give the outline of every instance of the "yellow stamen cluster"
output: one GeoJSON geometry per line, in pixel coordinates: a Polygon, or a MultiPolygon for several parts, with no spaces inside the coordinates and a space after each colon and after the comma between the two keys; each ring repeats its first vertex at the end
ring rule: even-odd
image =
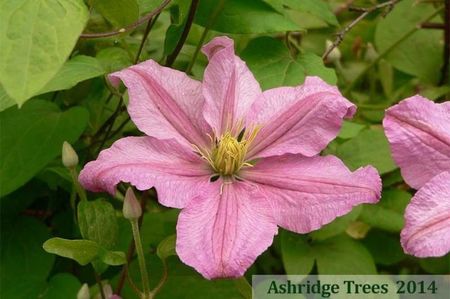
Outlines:
{"type": "Polygon", "coordinates": [[[246,141],[239,141],[235,138],[229,133],[225,133],[218,142],[217,147],[213,149],[211,157],[212,159],[212,165],[215,170],[222,175],[231,175],[239,171],[245,162],[245,158],[247,150],[246,141]]]}
{"type": "Polygon", "coordinates": [[[251,143],[254,139],[259,130],[258,129],[251,130],[249,134],[244,133],[241,140],[235,137],[235,134],[229,131],[225,133],[219,138],[212,138],[212,145],[210,150],[201,150],[197,147],[196,149],[211,166],[216,173],[223,176],[231,176],[237,174],[242,167],[247,166],[253,166],[246,161],[247,152],[251,143]]]}

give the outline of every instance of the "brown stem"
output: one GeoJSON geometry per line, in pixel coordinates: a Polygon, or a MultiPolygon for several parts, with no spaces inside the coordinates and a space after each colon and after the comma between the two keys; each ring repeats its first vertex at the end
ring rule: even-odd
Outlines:
{"type": "Polygon", "coordinates": [[[157,8],[141,18],[135,22],[117,30],[108,32],[94,33],[84,33],[80,35],[80,38],[88,39],[97,38],[102,38],[109,37],[121,34],[135,29],[146,22],[151,19],[158,14],[169,4],[171,0],[164,0],[157,8]]]}
{"type": "Polygon", "coordinates": [[[420,26],[421,28],[426,29],[443,29],[441,30],[445,29],[445,25],[444,24],[429,22],[425,22],[427,23],[422,23],[420,26]]]}
{"type": "Polygon", "coordinates": [[[326,61],[328,56],[343,40],[347,32],[351,30],[355,26],[362,20],[371,13],[377,10],[384,8],[388,8],[388,13],[399,0],[391,0],[373,6],[368,8],[357,8],[353,7],[348,9],[355,11],[361,12],[361,14],[355,19],[336,34],[336,38],[332,45],[326,50],[322,57],[323,60],[326,61]]]}
{"type": "Polygon", "coordinates": [[[189,32],[195,16],[196,11],[198,6],[199,0],[192,0],[191,4],[185,25],[183,31],[173,52],[169,55],[167,57],[165,65],[169,67],[173,64],[182,48],[185,42],[189,32]]]}
{"type": "Polygon", "coordinates": [[[154,18],[150,19],[149,20],[146,27],[144,34],[134,61],[134,64],[136,64],[139,62],[140,56],[144,47],[146,41],[148,37],[150,32],[157,20],[160,14],[157,14],[154,18]]]}
{"type": "Polygon", "coordinates": [[[443,85],[447,82],[448,78],[448,73],[450,61],[450,0],[445,0],[445,6],[444,19],[445,17],[444,26],[444,49],[443,53],[444,57],[444,62],[441,69],[441,78],[439,82],[439,86],[443,85]]]}

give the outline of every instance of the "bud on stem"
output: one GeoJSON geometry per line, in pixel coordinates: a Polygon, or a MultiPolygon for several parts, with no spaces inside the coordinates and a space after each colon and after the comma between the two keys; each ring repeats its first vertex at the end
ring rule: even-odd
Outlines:
{"type": "Polygon", "coordinates": [[[126,193],[123,206],[123,212],[124,218],[131,220],[136,219],[138,219],[142,214],[142,210],[139,201],[137,200],[135,195],[131,187],[129,187],[126,192],[126,193]]]}
{"type": "Polygon", "coordinates": [[[77,153],[75,151],[71,145],[66,141],[64,141],[62,148],[62,162],[64,166],[68,168],[72,168],[76,166],[77,165],[79,161],[77,153]]]}
{"type": "Polygon", "coordinates": [[[77,299],[90,299],[90,294],[88,285],[85,282],[79,290],[77,294],[77,299]]]}

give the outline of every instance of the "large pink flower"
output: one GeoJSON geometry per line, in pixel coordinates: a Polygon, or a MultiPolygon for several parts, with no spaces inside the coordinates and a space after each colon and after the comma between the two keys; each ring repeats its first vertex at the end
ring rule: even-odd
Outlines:
{"type": "Polygon", "coordinates": [[[379,199],[381,184],[377,171],[370,166],[352,172],[335,156],[317,156],[337,134],[345,117],[351,117],[355,111],[354,105],[341,96],[337,88],[328,85],[317,77],[308,77],[303,85],[296,87],[282,87],[263,92],[244,62],[234,54],[233,41],[220,36],[204,46],[203,51],[209,59],[203,82],[195,81],[181,72],[160,66],[151,60],[110,75],[111,81],[116,85],[121,79],[128,88],[130,100],[128,110],[136,126],[148,136],[123,138],[101,153],[96,161],[88,163],[80,174],[80,181],[88,190],[113,192],[120,181],[129,182],[141,190],[156,187],[159,200],[163,205],[182,209],[178,220],[176,250],[181,260],[196,269],[206,278],[241,276],[254,261],[272,242],[278,226],[300,233],[306,233],[316,229],[351,210],[353,206],[363,203],[374,203],[379,199]]]}
{"type": "Polygon", "coordinates": [[[399,166],[406,182],[412,187],[419,190],[412,199],[405,212],[405,226],[401,233],[401,242],[405,252],[419,257],[442,256],[450,251],[450,103],[436,104],[423,97],[416,95],[403,101],[387,110],[383,123],[391,148],[394,159],[399,166]]]}

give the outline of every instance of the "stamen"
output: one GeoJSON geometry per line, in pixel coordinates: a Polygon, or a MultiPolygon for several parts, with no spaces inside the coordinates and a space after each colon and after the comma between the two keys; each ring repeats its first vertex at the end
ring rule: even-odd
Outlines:
{"type": "Polygon", "coordinates": [[[210,149],[201,148],[195,145],[192,145],[196,152],[204,159],[208,162],[216,173],[223,176],[233,176],[237,174],[242,167],[252,167],[254,164],[246,160],[247,153],[251,143],[255,138],[259,130],[258,126],[249,131],[244,129],[236,130],[236,129],[243,125],[238,123],[234,130],[228,131],[219,138],[214,138],[210,135],[211,145],[210,149]]]}

